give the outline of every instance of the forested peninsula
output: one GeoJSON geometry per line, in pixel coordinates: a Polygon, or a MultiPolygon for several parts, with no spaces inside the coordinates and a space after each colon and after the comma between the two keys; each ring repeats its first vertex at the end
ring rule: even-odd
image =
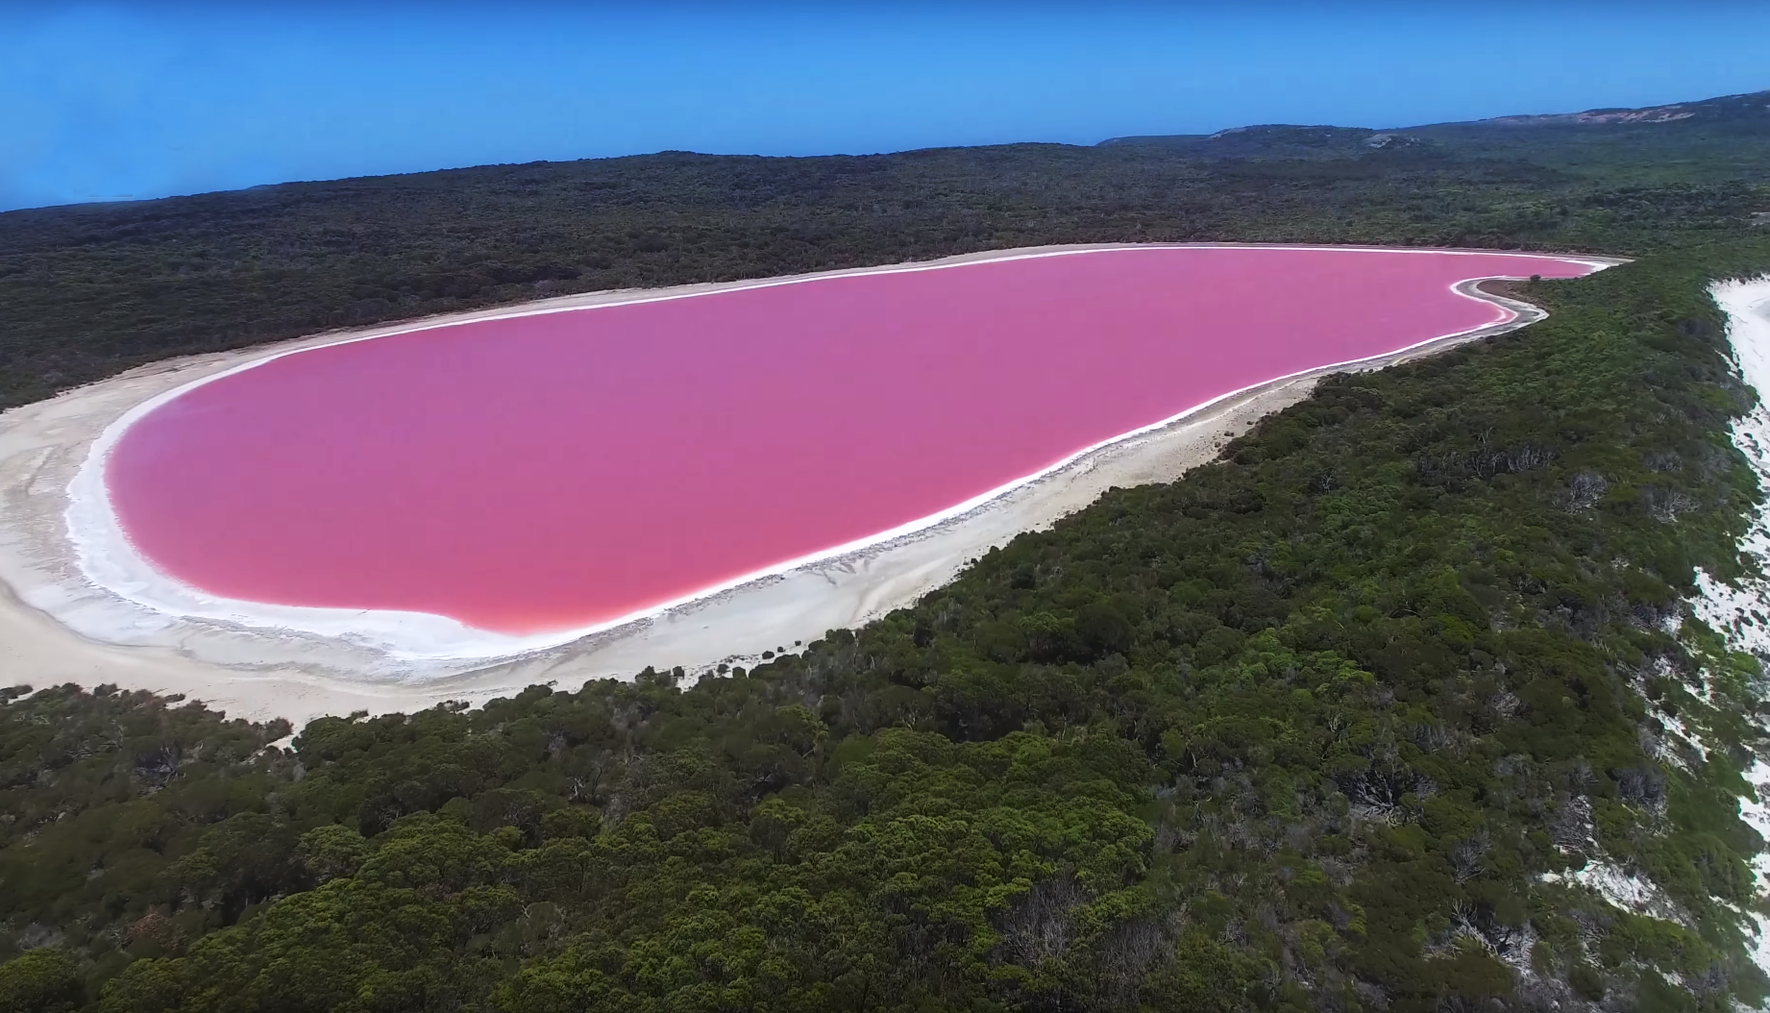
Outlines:
{"type": "Polygon", "coordinates": [[[1711,282],[1770,273],[1763,103],[1652,125],[1421,128],[1373,147],[1370,133],[1275,127],[1232,135],[1229,153],[1196,154],[1209,139],[1136,139],[1092,149],[1014,147],[824,160],[723,159],[684,155],[315,184],[140,204],[0,214],[0,379],[12,404],[158,356],[552,291],[762,275],[1040,242],[1202,238],[1574,248],[1639,258],[1583,280],[1518,285],[1547,321],[1397,368],[1332,378],[1174,484],[1125,489],[979,560],[948,587],[874,624],[691,684],[675,670],[409,714],[255,725],[147,693],[24,685],[0,693],[0,1008],[34,1011],[1432,1010],[1735,1010],[1770,998],[1750,951],[1760,837],[1738,817],[1745,771],[1770,744],[1763,668],[1690,613],[1697,569],[1732,578],[1751,565],[1736,548],[1764,494],[1727,430],[1756,400],[1734,371],[1711,282]],[[1582,884],[1582,869],[1622,869],[1656,891],[1651,911],[1629,910],[1582,884]],[[525,263],[546,277],[496,274],[525,263]]]}

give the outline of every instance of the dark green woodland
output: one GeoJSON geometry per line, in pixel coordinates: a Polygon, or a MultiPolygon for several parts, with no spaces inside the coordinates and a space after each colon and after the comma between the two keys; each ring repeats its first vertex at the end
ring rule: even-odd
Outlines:
{"type": "Polygon", "coordinates": [[[1736,578],[1754,565],[1736,547],[1763,495],[1727,429],[1756,399],[1735,374],[1711,281],[1770,273],[1770,112],[1726,100],[1682,121],[1631,125],[1455,125],[1390,132],[1265,127],[1219,137],[1123,139],[1094,148],[1028,146],[796,160],[685,155],[478,169],[0,215],[0,396],[15,404],[164,355],[556,292],[766,275],[1056,241],[1231,239],[1577,249],[1639,258],[1586,279],[1520,286],[1551,317],[1531,327],[1401,367],[1331,378],[1176,483],[1125,489],[979,560],[949,586],[876,623],[695,681],[674,670],[402,715],[253,726],[184,701],[100,687],[0,690],[0,1009],[26,1011],[1049,1011],[1716,1011],[1770,999],[1770,981],[1752,962],[1749,912],[1770,915],[1749,863],[1767,844],[1738,817],[1745,770],[1770,748],[1765,670],[1690,615],[1696,570],[1736,578]],[[1657,917],[1621,908],[1569,880],[1599,861],[1650,880],[1664,897],[1657,917]],[[1710,745],[1694,752],[1667,722],[1710,745]]]}

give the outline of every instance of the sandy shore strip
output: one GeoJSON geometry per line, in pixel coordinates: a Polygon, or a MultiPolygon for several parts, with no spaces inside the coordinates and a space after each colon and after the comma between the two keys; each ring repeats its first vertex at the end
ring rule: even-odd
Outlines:
{"type": "MultiPolygon", "coordinates": [[[[1727,318],[1729,343],[1741,378],[1759,394],[1759,404],[1731,424],[1731,440],[1751,465],[1761,489],[1770,490],[1770,277],[1718,283],[1710,291],[1727,318]]],[[[1725,638],[1728,648],[1749,653],[1770,665],[1770,626],[1761,618],[1770,612],[1770,510],[1761,509],[1737,548],[1758,564],[1760,575],[1743,577],[1734,584],[1725,584],[1702,570],[1697,571],[1698,594],[1690,602],[1695,615],[1725,638]]],[[[1744,773],[1756,797],[1742,796],[1739,801],[1741,819],[1770,841],[1770,764],[1760,755],[1744,773]]],[[[1758,967],[1770,973],[1770,918],[1748,908],[1739,913],[1748,920],[1754,937],[1749,952],[1758,967]]],[[[1761,852],[1750,860],[1758,896],[1770,898],[1770,852],[1761,852]]],[[[1717,751],[1736,744],[1709,742],[1700,747],[1717,751]]]]}
{"type": "MultiPolygon", "coordinates": [[[[1499,303],[1519,315],[1509,322],[1439,339],[1360,363],[1334,366],[1261,385],[1088,452],[988,499],[825,558],[783,566],[757,578],[558,645],[521,644],[533,653],[489,665],[484,654],[422,659],[422,665],[342,635],[369,616],[342,614],[337,635],[262,630],[226,618],[191,621],[141,606],[88,580],[64,524],[70,486],[102,434],[144,404],[188,385],[290,351],[470,320],[527,315],[891,270],[924,270],[953,264],[1124,248],[1107,245],[993,252],[906,266],[644,292],[594,293],[159,363],[0,416],[0,682],[40,685],[69,682],[183,693],[243,717],[306,720],[318,714],[410,710],[448,699],[483,700],[541,682],[574,688],[588,678],[629,676],[647,665],[704,671],[719,663],[749,664],[762,652],[816,638],[829,628],[856,626],[909,602],[951,579],[970,558],[1086,505],[1112,486],[1168,481],[1215,456],[1222,443],[1261,416],[1304,398],[1319,375],[1340,369],[1378,367],[1531,322],[1542,314],[1531,307],[1459,285],[1461,293],[1499,303]]],[[[379,613],[372,622],[436,623],[439,617],[379,613]]],[[[1602,257],[1568,257],[1600,267],[1617,262],[1602,257]]]]}
{"type": "MultiPolygon", "coordinates": [[[[1741,378],[1759,394],[1759,404],[1731,425],[1731,439],[1755,470],[1760,487],[1770,491],[1770,277],[1747,281],[1737,280],[1713,285],[1712,296],[1728,317],[1728,337],[1741,378]]],[[[1720,582],[1704,571],[1697,571],[1699,594],[1692,604],[1697,616],[1712,628],[1726,636],[1732,649],[1747,651],[1770,663],[1770,628],[1752,615],[1770,613],[1770,579],[1746,576],[1735,587],[1720,582]]],[[[1758,561],[1765,574],[1770,576],[1770,513],[1761,511],[1739,546],[1741,552],[1758,561]]]]}

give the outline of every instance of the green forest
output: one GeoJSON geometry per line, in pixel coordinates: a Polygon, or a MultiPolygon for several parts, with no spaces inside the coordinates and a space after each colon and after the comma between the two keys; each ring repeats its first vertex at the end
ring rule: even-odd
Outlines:
{"type": "Polygon", "coordinates": [[[1369,151],[1365,134],[1241,139],[1233,156],[1195,156],[1196,140],[918,152],[872,159],[765,160],[680,155],[313,184],[143,204],[0,214],[0,350],[11,404],[160,355],[546,292],[753,275],[1078,239],[1275,239],[1577,248],[1640,258],[1584,280],[1520,285],[1547,321],[1397,368],[1333,377],[1175,483],[1126,489],[978,560],[950,585],[860,630],[838,631],[759,665],[690,680],[679,669],[401,715],[250,725],[189,702],[100,686],[0,689],[0,1009],[26,1011],[939,1011],[1730,1011],[1770,1000],[1770,983],[1749,958],[1748,911],[1770,915],[1749,864],[1766,843],[1738,817],[1744,771],[1770,742],[1765,672],[1687,614],[1696,569],[1734,577],[1750,564],[1735,547],[1762,495],[1727,426],[1755,402],[1734,372],[1710,281],[1770,272],[1770,234],[1750,222],[1770,205],[1757,133],[1721,120],[1634,142],[1552,130],[1501,145],[1452,137],[1369,151]],[[1566,880],[1598,861],[1637,871],[1664,891],[1671,917],[1635,915],[1566,880]],[[1670,722],[1723,749],[1680,750],[1670,722]]]}

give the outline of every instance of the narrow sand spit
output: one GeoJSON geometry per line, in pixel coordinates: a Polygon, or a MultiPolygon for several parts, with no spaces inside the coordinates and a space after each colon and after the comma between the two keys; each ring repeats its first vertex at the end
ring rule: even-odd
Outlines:
{"type": "MultiPolygon", "coordinates": [[[[647,665],[704,671],[719,663],[748,664],[762,652],[813,639],[828,629],[860,625],[950,580],[969,559],[1088,504],[1108,488],[1169,480],[1214,457],[1222,442],[1260,417],[1306,397],[1318,376],[1337,369],[1376,368],[1529,323],[1543,314],[1531,306],[1477,291],[1472,281],[1458,291],[1503,305],[1519,315],[1507,323],[1427,342],[1397,353],[1272,381],[1218,400],[1167,424],[1102,446],[976,507],[896,538],[776,573],[667,609],[636,622],[509,660],[390,658],[385,652],[338,637],[257,630],[223,620],[186,621],[144,608],[88,581],[65,527],[70,485],[102,432],[143,403],[191,382],[275,353],[415,329],[413,322],[160,363],[0,415],[0,684],[108,683],[194,697],[244,718],[286,717],[300,723],[320,714],[409,710],[444,700],[483,701],[539,682],[574,687],[589,678],[630,675],[647,665]]],[[[427,320],[421,326],[634,300],[636,292],[589,294],[427,320]]],[[[1098,246],[991,252],[934,262],[938,264],[1114,247],[1098,246]]],[[[694,285],[642,295],[651,298],[757,285],[694,285]]],[[[1581,257],[1600,266],[1616,261],[1581,257]]]]}

